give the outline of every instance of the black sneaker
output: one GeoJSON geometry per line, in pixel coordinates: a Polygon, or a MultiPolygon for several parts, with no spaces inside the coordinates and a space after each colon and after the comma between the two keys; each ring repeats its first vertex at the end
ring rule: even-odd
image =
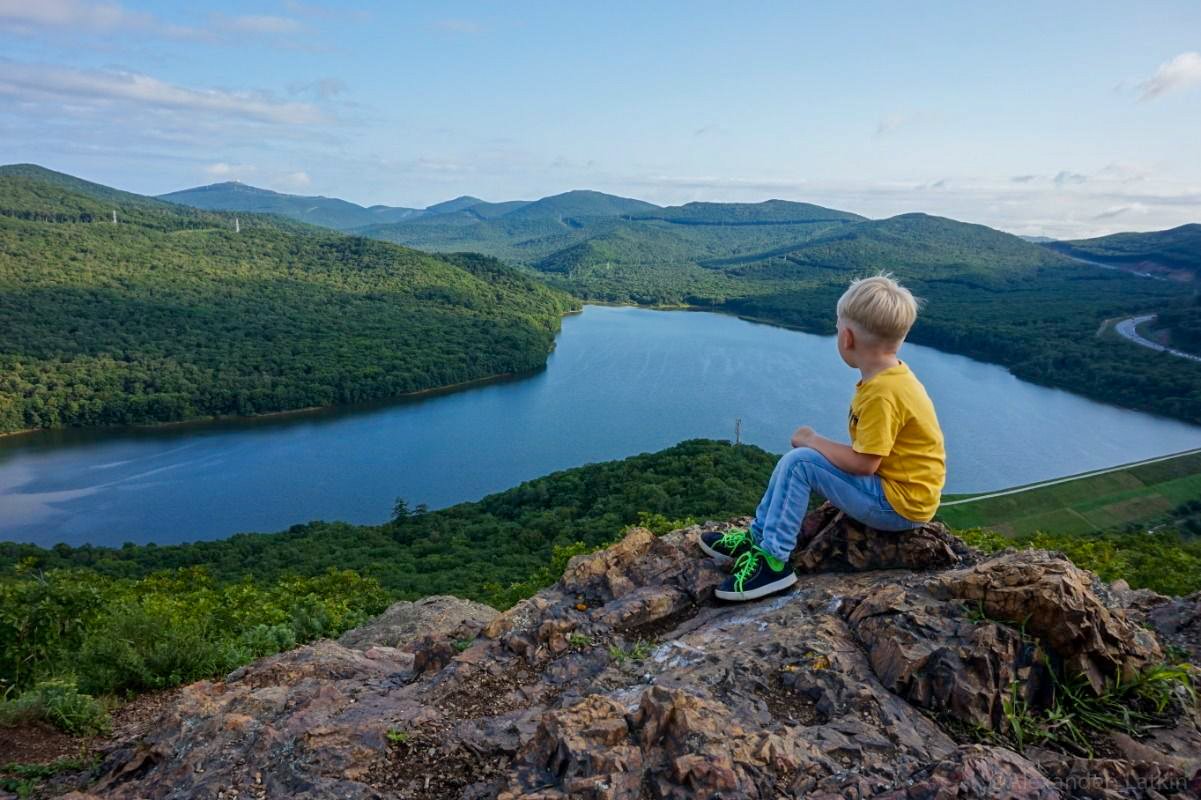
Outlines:
{"type": "Polygon", "coordinates": [[[797,582],[797,577],[794,571],[787,563],[779,570],[774,569],[763,552],[758,547],[752,547],[741,554],[735,562],[732,572],[715,591],[716,598],[729,601],[747,601],[757,599],[787,589],[797,582]]]}
{"type": "Polygon", "coordinates": [[[699,540],[701,549],[720,563],[725,564],[733,561],[755,545],[748,529],[734,528],[724,532],[713,531],[702,533],[699,540]]]}

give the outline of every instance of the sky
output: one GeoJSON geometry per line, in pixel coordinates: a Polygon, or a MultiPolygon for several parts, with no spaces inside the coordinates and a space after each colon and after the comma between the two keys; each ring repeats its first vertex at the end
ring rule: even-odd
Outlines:
{"type": "Polygon", "coordinates": [[[1201,2],[748,2],[411,2],[339,4],[290,0],[192,3],[91,2],[87,0],[0,0],[0,163],[30,162],[147,195],[230,179],[289,193],[331,195],[362,204],[421,207],[467,193],[489,200],[529,199],[585,187],[656,202],[800,200],[879,217],[918,210],[1025,234],[1072,238],[1201,222],[1201,2]]]}

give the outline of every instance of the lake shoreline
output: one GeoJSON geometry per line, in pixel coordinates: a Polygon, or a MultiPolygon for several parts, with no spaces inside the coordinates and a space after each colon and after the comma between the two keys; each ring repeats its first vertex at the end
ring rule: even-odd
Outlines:
{"type": "MultiPolygon", "coordinates": [[[[497,373],[466,381],[424,389],[384,398],[353,403],[339,403],[273,411],[247,415],[211,415],[171,421],[93,426],[69,426],[50,428],[32,428],[0,433],[0,439],[60,431],[80,431],[103,432],[168,430],[175,427],[198,426],[221,423],[251,423],[256,421],[308,416],[360,408],[367,408],[405,402],[533,376],[546,369],[546,363],[555,348],[553,343],[541,367],[522,372],[497,373]]],[[[582,307],[561,313],[560,319],[583,314],[582,307]]],[[[587,304],[604,305],[599,303],[587,304]]]]}
{"type": "Polygon", "coordinates": [[[169,421],[99,426],[69,426],[53,428],[34,428],[0,433],[0,438],[26,436],[30,434],[72,431],[105,432],[168,430],[175,427],[202,426],[220,423],[247,423],[292,417],[312,416],[317,414],[405,402],[532,376],[546,369],[544,365],[537,369],[519,373],[499,373],[467,381],[420,390],[390,397],[356,403],[323,405],[267,412],[249,415],[216,415],[169,421]]]}

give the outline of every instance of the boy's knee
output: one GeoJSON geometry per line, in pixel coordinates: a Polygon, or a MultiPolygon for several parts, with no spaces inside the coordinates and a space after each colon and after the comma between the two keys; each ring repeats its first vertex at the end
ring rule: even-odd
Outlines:
{"type": "Polygon", "coordinates": [[[799,447],[789,451],[784,455],[782,460],[790,467],[794,467],[806,464],[820,463],[825,458],[816,450],[809,447],[799,447]]]}

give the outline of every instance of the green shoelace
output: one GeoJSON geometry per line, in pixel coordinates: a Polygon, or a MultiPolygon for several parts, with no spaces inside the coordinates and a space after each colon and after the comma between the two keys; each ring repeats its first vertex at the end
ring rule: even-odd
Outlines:
{"type": "Polygon", "coordinates": [[[756,547],[748,551],[739,556],[734,565],[733,575],[734,577],[734,587],[736,591],[742,592],[745,581],[749,579],[757,570],[761,556],[756,547]]]}
{"type": "Polygon", "coordinates": [[[722,535],[717,544],[729,550],[732,550],[742,543],[749,535],[747,530],[734,528],[728,531],[722,535]]]}

